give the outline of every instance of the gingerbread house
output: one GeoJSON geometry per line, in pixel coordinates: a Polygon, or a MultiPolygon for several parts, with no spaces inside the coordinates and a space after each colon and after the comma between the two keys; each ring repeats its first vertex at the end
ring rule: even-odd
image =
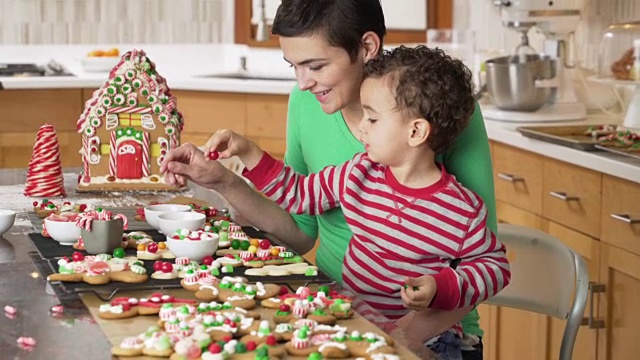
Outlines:
{"type": "Polygon", "coordinates": [[[143,190],[170,190],[159,171],[159,167],[167,152],[180,145],[180,133],[184,125],[182,114],[178,111],[175,98],[171,93],[164,78],[157,73],[155,65],[142,50],[133,50],[124,54],[120,61],[110,73],[108,79],[103,86],[94,92],[77,122],[77,132],[83,136],[81,152],[83,167],[78,186],[78,191],[143,190]]]}

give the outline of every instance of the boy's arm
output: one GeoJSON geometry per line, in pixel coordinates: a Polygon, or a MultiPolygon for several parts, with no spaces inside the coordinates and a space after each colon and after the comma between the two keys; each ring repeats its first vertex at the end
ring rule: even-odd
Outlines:
{"type": "Polygon", "coordinates": [[[509,265],[506,257],[504,245],[498,241],[494,233],[490,231],[487,225],[487,209],[480,201],[480,207],[475,218],[471,220],[467,231],[466,238],[457,254],[457,258],[460,262],[455,269],[447,268],[434,276],[437,290],[431,306],[432,308],[448,310],[476,305],[500,292],[509,283],[510,277],[509,265]]]}
{"type": "Polygon", "coordinates": [[[497,233],[496,207],[492,163],[489,142],[482,114],[478,104],[467,126],[456,140],[453,146],[443,153],[443,163],[448,172],[456,177],[457,181],[480,196],[484,202],[488,210],[487,223],[492,232],[497,233]]]}
{"type": "Polygon", "coordinates": [[[253,168],[247,171],[243,175],[253,182],[257,189],[290,213],[307,213],[312,215],[320,214],[329,209],[340,207],[340,194],[347,177],[351,164],[361,157],[361,153],[350,161],[338,166],[328,166],[318,173],[312,173],[307,176],[296,173],[293,169],[276,160],[266,153],[264,153],[259,163],[253,168]]]}

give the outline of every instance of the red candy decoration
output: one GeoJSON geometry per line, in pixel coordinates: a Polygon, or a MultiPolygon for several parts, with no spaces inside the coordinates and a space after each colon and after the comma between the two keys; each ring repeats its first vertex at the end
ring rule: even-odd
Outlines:
{"type": "Polygon", "coordinates": [[[33,207],[37,207],[38,203],[38,201],[35,201],[31,204],[33,204],[33,207]]]}
{"type": "Polygon", "coordinates": [[[156,271],[161,271],[163,267],[163,262],[161,261],[155,261],[153,265],[153,270],[156,271]]]}
{"type": "Polygon", "coordinates": [[[217,160],[219,157],[219,152],[217,151],[211,151],[209,154],[209,159],[212,160],[217,160]]]}
{"type": "Polygon", "coordinates": [[[268,249],[272,246],[271,245],[270,241],[266,239],[261,239],[259,243],[259,247],[264,250],[268,249]]]}
{"type": "Polygon", "coordinates": [[[280,311],[283,312],[289,312],[291,311],[291,307],[289,305],[285,304],[281,304],[279,308],[280,311]]]}
{"type": "Polygon", "coordinates": [[[205,256],[202,261],[202,264],[209,266],[214,262],[214,258],[211,256],[205,256]]]}
{"type": "Polygon", "coordinates": [[[162,264],[162,272],[167,273],[171,273],[173,270],[173,265],[171,263],[167,262],[166,262],[162,264]]]}
{"type": "Polygon", "coordinates": [[[158,246],[157,244],[152,242],[147,247],[147,251],[151,253],[156,253],[158,250],[158,246]]]}
{"type": "Polygon", "coordinates": [[[272,334],[268,334],[266,340],[266,344],[269,346],[275,346],[277,343],[275,336],[272,334]]]}
{"type": "Polygon", "coordinates": [[[78,252],[74,252],[72,255],[72,258],[74,262],[79,262],[84,260],[84,255],[82,253],[78,252]]]}
{"type": "Polygon", "coordinates": [[[257,347],[257,345],[255,341],[250,341],[246,343],[246,347],[247,351],[254,351],[257,347]]]}
{"type": "Polygon", "coordinates": [[[222,348],[218,343],[214,342],[215,343],[210,344],[208,348],[208,351],[213,354],[218,354],[222,352],[222,348]]]}

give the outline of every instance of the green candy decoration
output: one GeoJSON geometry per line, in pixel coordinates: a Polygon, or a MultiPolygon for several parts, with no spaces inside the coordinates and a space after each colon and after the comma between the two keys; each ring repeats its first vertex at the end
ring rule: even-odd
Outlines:
{"type": "Polygon", "coordinates": [[[220,272],[218,268],[213,268],[211,271],[211,275],[216,277],[220,276],[220,272]]]}
{"type": "Polygon", "coordinates": [[[250,246],[250,242],[247,240],[243,240],[240,244],[240,248],[243,250],[248,250],[250,246]]]}
{"type": "Polygon", "coordinates": [[[330,294],[329,293],[329,287],[325,285],[318,287],[318,292],[322,292],[326,295],[330,294]]]}
{"type": "Polygon", "coordinates": [[[240,248],[240,241],[236,239],[235,239],[231,241],[231,247],[235,250],[241,249],[240,248]]]}
{"type": "Polygon", "coordinates": [[[236,345],[236,353],[242,354],[247,352],[246,345],[243,343],[239,341],[236,345]]]}
{"type": "Polygon", "coordinates": [[[125,256],[125,252],[123,248],[119,247],[118,247],[114,249],[113,253],[113,257],[118,258],[124,258],[125,256]]]}
{"type": "MultiPolygon", "coordinates": [[[[216,226],[214,226],[214,231],[219,231],[219,241],[222,242],[226,242],[229,240],[228,237],[228,233],[227,231],[215,230],[216,228],[216,226]]],[[[239,242],[238,245],[239,247],[239,242]]]]}
{"type": "Polygon", "coordinates": [[[323,360],[323,359],[322,355],[318,352],[313,352],[308,356],[307,360],[323,360]]]}

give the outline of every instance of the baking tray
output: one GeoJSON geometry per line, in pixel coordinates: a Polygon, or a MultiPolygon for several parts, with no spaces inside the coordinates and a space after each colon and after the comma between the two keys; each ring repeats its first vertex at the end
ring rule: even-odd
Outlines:
{"type": "Polygon", "coordinates": [[[563,146],[565,146],[584,151],[599,151],[600,149],[596,147],[599,143],[598,140],[589,135],[584,135],[584,131],[588,130],[589,128],[598,125],[575,125],[573,126],[541,126],[519,127],[517,129],[523,136],[563,146]]]}
{"type": "Polygon", "coordinates": [[[640,160],[640,152],[630,152],[625,150],[625,148],[622,148],[608,147],[600,145],[596,145],[597,150],[601,150],[627,157],[635,159],[640,160]]]}

